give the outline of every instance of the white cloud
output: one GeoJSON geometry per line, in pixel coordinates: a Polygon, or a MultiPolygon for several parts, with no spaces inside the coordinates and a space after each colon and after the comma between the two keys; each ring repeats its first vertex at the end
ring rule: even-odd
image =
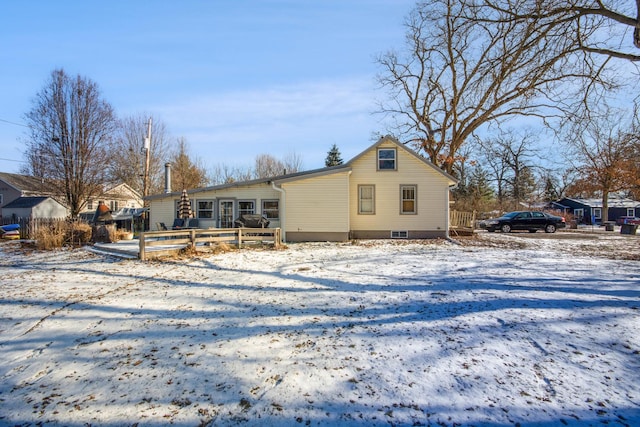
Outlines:
{"type": "Polygon", "coordinates": [[[267,153],[280,157],[292,151],[301,154],[306,165],[311,168],[322,166],[325,154],[333,143],[337,144],[343,153],[352,152],[357,153],[369,145],[371,132],[378,130],[376,120],[371,114],[375,107],[372,77],[364,77],[345,80],[300,83],[216,94],[207,94],[155,109],[162,119],[166,122],[174,135],[186,137],[193,154],[210,164],[225,162],[236,164],[251,164],[256,154],[267,153]]]}

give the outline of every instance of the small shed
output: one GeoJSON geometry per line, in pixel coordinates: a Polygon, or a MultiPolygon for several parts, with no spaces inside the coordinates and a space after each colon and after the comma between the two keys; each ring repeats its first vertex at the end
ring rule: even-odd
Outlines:
{"type": "Polygon", "coordinates": [[[5,205],[2,209],[2,217],[5,218],[62,218],[67,217],[69,213],[67,208],[51,197],[43,196],[34,196],[30,197],[20,197],[5,205]]]}

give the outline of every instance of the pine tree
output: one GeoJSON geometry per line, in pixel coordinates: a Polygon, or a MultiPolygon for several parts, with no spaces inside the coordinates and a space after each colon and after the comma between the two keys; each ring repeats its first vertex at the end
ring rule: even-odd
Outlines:
{"type": "Polygon", "coordinates": [[[343,163],[340,152],[336,144],[333,144],[333,145],[328,153],[326,158],[325,161],[325,166],[329,167],[332,166],[342,165],[343,163]]]}

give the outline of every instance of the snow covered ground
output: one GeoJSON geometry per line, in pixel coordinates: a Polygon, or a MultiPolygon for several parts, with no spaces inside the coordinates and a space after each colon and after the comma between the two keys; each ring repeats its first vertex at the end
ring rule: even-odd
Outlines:
{"type": "Polygon", "coordinates": [[[22,249],[17,242],[0,243],[0,425],[172,425],[191,426],[323,425],[526,426],[640,425],[640,260],[640,237],[601,234],[585,237],[577,233],[485,235],[455,243],[378,241],[343,244],[297,244],[280,251],[249,249],[160,262],[124,260],[93,254],[84,249],[41,252],[22,249]]]}

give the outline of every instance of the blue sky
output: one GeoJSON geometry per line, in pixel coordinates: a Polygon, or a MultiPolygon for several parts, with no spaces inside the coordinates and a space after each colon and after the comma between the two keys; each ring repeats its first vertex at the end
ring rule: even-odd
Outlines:
{"type": "Polygon", "coordinates": [[[24,115],[30,108],[33,97],[44,85],[52,70],[63,67],[68,74],[84,76],[98,83],[104,97],[121,117],[147,112],[164,122],[174,140],[181,136],[187,140],[192,156],[199,158],[210,168],[221,163],[237,166],[251,166],[257,154],[266,153],[281,158],[294,151],[301,156],[305,170],[323,166],[328,149],[335,143],[346,161],[370,145],[375,132],[387,132],[381,117],[375,114],[376,100],[384,97],[375,80],[375,74],[381,70],[374,61],[377,55],[393,48],[400,49],[404,42],[404,19],[414,5],[416,0],[341,0],[133,1],[111,0],[106,2],[68,1],[3,2],[0,20],[0,146],[0,172],[19,172],[25,138],[24,115]]]}

